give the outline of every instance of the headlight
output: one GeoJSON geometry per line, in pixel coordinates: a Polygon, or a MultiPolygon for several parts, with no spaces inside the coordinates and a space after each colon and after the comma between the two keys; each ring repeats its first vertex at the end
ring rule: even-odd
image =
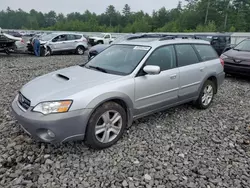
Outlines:
{"type": "Polygon", "coordinates": [[[222,59],[225,59],[229,57],[223,54],[219,57],[222,59]]]}
{"type": "Polygon", "coordinates": [[[72,101],[71,100],[68,100],[64,101],[58,101],[44,102],[40,103],[36,106],[35,107],[33,110],[33,111],[42,113],[46,115],[47,114],[56,113],[60,113],[67,112],[69,109],[72,103],[72,101]]]}

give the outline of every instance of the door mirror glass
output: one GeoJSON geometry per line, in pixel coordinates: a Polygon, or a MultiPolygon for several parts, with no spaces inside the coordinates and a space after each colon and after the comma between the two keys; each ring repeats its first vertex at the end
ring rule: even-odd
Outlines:
{"type": "Polygon", "coordinates": [[[150,75],[156,75],[160,73],[160,71],[161,71],[159,66],[152,65],[148,65],[144,67],[143,70],[145,72],[150,75]]]}

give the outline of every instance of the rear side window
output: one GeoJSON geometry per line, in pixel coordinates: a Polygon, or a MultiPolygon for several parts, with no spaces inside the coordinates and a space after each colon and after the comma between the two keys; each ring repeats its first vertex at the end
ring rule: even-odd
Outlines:
{"type": "Polygon", "coordinates": [[[74,35],[70,34],[71,35],[67,35],[67,40],[75,40],[75,39],[74,35]]]}
{"type": "Polygon", "coordinates": [[[216,59],[218,58],[218,55],[215,50],[214,50],[212,46],[208,45],[194,45],[194,46],[196,49],[199,55],[202,60],[202,61],[206,61],[216,59]]]}
{"type": "Polygon", "coordinates": [[[75,35],[75,39],[81,39],[83,37],[80,35],[75,35]]]}
{"type": "Polygon", "coordinates": [[[181,67],[190,65],[194,64],[199,63],[199,60],[196,54],[196,53],[191,45],[187,44],[183,44],[181,45],[177,45],[175,46],[177,55],[178,66],[181,67]]]}

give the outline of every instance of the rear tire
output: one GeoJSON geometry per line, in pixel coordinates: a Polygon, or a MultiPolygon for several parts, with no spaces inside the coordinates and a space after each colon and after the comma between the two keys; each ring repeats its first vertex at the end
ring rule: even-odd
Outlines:
{"type": "Polygon", "coordinates": [[[125,110],[118,104],[114,102],[107,102],[97,108],[91,116],[89,120],[86,132],[85,140],[84,141],[86,146],[87,146],[94,149],[98,149],[98,150],[107,148],[115,144],[122,136],[126,127],[127,122],[126,119],[127,119],[125,110]]]}
{"type": "Polygon", "coordinates": [[[79,55],[83,55],[85,51],[85,48],[82,46],[78,46],[76,49],[76,54],[79,55]]]}
{"type": "Polygon", "coordinates": [[[207,109],[211,104],[213,100],[216,90],[215,84],[211,80],[207,80],[204,84],[201,90],[199,97],[196,102],[196,104],[197,108],[202,109],[207,109]]]}

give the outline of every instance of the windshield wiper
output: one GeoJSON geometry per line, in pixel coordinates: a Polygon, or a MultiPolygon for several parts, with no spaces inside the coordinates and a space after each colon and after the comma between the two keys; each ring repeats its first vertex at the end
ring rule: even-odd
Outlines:
{"type": "Polygon", "coordinates": [[[232,48],[237,51],[242,51],[240,49],[232,48]]]}
{"type": "Polygon", "coordinates": [[[107,72],[104,68],[93,66],[89,65],[91,66],[87,66],[87,68],[89,68],[97,70],[102,72],[107,73],[107,72]]]}

